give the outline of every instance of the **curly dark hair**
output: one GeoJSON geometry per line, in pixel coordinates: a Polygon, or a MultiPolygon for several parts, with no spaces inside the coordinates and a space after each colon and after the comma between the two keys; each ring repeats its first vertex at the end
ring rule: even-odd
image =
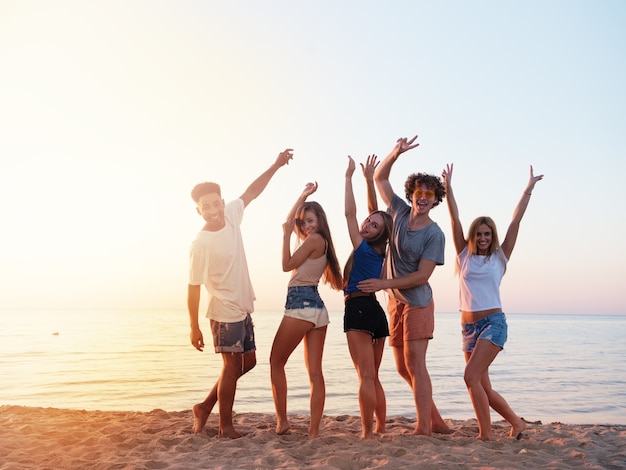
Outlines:
{"type": "Polygon", "coordinates": [[[419,186],[424,185],[435,192],[435,200],[432,207],[436,207],[442,201],[445,196],[445,187],[440,177],[423,173],[412,173],[407,179],[404,186],[406,199],[410,204],[412,201],[412,197],[413,193],[419,186]]]}
{"type": "Polygon", "coordinates": [[[198,203],[199,199],[206,194],[212,193],[216,193],[221,199],[221,192],[220,187],[217,183],[211,182],[204,182],[198,184],[193,188],[191,192],[191,196],[194,202],[198,203]]]}

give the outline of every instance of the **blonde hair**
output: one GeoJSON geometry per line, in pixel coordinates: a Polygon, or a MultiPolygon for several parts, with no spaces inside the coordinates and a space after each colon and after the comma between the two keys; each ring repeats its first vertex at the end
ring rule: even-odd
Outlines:
{"type": "MultiPolygon", "coordinates": [[[[487,249],[486,259],[495,253],[500,257],[506,269],[506,259],[501,249],[496,226],[492,218],[485,216],[480,216],[472,222],[469,228],[467,238],[467,247],[469,255],[478,255],[477,242],[477,236],[478,230],[481,225],[486,225],[491,230],[492,236],[491,244],[487,249]]],[[[458,256],[457,258],[456,272],[459,273],[460,267],[458,264],[458,256]]]]}

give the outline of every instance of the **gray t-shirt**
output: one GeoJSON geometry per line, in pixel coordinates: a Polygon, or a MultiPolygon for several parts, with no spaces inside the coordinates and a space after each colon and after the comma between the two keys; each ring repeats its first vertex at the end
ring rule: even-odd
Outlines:
{"type": "MultiPolygon", "coordinates": [[[[388,212],[393,217],[393,231],[388,252],[385,260],[384,273],[384,278],[389,279],[406,275],[417,271],[421,260],[426,259],[434,262],[438,265],[444,265],[445,239],[444,233],[435,222],[417,231],[409,231],[408,226],[411,207],[395,193],[388,212]]],[[[427,306],[432,299],[432,290],[429,283],[420,285],[405,289],[389,289],[388,293],[397,300],[411,306],[427,306]]]]}

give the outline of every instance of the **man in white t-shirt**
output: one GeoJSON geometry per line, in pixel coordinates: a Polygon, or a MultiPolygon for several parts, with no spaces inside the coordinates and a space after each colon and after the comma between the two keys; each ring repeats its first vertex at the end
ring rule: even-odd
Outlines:
{"type": "Polygon", "coordinates": [[[234,430],[232,411],[238,379],[256,365],[254,332],[251,317],[255,298],[249,275],[240,227],[245,207],[262,192],[278,169],[286,164],[293,158],[292,149],[287,149],[279,154],[274,164],[254,181],[238,199],[225,204],[218,184],[210,182],[200,183],[193,188],[191,195],[197,206],[198,212],[206,223],[192,244],[190,252],[190,272],[187,301],[191,328],[190,339],[193,346],[201,352],[204,347],[204,338],[199,326],[199,309],[201,286],[204,285],[209,295],[209,304],[206,316],[210,319],[215,351],[222,355],[223,365],[220,376],[204,401],[193,406],[194,421],[193,430],[195,434],[202,431],[215,404],[219,401],[219,437],[237,438],[242,436],[234,430]]]}

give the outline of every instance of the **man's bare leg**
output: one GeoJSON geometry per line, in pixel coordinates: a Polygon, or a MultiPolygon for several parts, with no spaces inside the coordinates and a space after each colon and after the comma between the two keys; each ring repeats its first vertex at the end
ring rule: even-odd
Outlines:
{"type": "Polygon", "coordinates": [[[441,416],[433,400],[432,402],[431,415],[431,431],[435,433],[444,434],[449,434],[452,432],[441,416]]]}
{"type": "Polygon", "coordinates": [[[233,420],[233,407],[237,382],[239,378],[253,368],[256,364],[256,355],[254,351],[250,351],[246,353],[221,353],[224,361],[222,372],[218,384],[217,393],[219,405],[219,425],[218,436],[235,439],[243,436],[234,429],[233,420]]]}
{"type": "Polygon", "coordinates": [[[430,436],[432,433],[431,428],[432,406],[433,402],[432,397],[432,387],[429,375],[426,366],[426,353],[428,345],[428,339],[406,341],[404,345],[404,357],[405,363],[411,377],[411,385],[416,406],[417,418],[417,423],[413,434],[430,436]]]}
{"type": "Polygon", "coordinates": [[[219,385],[219,380],[213,387],[204,401],[193,406],[193,413],[194,417],[193,432],[197,434],[201,432],[204,428],[213,408],[217,402],[217,392],[219,385]]]}

